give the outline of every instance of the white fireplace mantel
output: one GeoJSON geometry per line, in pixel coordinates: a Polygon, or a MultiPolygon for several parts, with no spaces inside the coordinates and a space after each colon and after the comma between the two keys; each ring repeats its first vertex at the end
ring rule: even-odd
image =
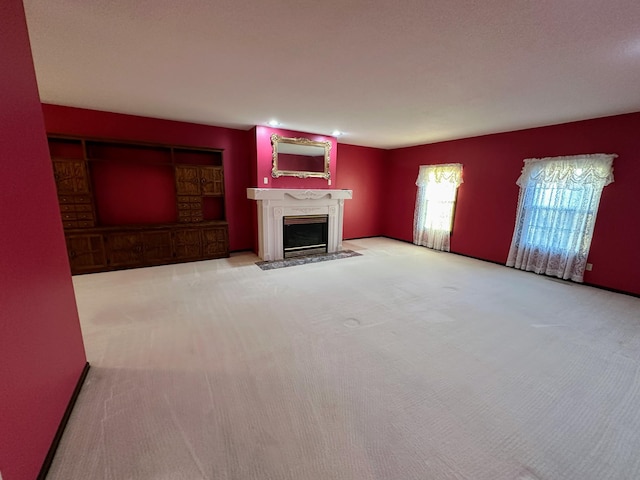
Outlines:
{"type": "Polygon", "coordinates": [[[284,216],[305,215],[328,215],[328,242],[327,249],[329,253],[341,251],[342,245],[344,199],[352,199],[352,190],[306,189],[287,189],[247,188],[247,198],[258,201],[258,219],[259,255],[262,260],[268,261],[284,259],[283,242],[283,220],[284,216]]]}

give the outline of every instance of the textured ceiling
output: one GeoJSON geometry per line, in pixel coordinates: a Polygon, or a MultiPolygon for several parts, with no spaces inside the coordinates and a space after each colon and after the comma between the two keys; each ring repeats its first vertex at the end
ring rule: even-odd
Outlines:
{"type": "Polygon", "coordinates": [[[636,0],[401,0],[391,1],[337,0],[215,0],[24,0],[42,102],[245,129],[277,118],[284,128],[329,135],[335,128],[346,132],[340,142],[387,148],[412,145],[617,114],[640,110],[640,2],[636,0]]]}

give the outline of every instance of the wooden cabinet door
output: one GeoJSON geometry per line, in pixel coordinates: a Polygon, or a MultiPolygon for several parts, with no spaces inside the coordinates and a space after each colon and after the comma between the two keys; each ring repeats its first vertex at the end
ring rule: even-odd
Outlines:
{"type": "Polygon", "coordinates": [[[200,171],[202,190],[202,195],[224,195],[224,182],[223,171],[221,167],[200,167],[200,171]]]}
{"type": "Polygon", "coordinates": [[[176,256],[176,258],[183,259],[192,259],[201,257],[202,253],[202,242],[200,232],[198,229],[179,229],[174,231],[174,245],[176,256]]]}
{"type": "Polygon", "coordinates": [[[144,259],[146,263],[151,264],[162,263],[170,261],[173,259],[173,253],[171,231],[168,230],[164,231],[159,231],[143,232],[143,241],[144,259]]]}
{"type": "Polygon", "coordinates": [[[143,235],[137,232],[127,232],[123,233],[111,233],[107,235],[108,258],[111,266],[118,267],[116,266],[129,267],[142,266],[144,262],[143,235]]]}
{"type": "Polygon", "coordinates": [[[196,166],[175,166],[175,178],[177,195],[201,195],[200,167],[196,166]]]}
{"type": "Polygon", "coordinates": [[[58,195],[63,195],[89,193],[89,182],[85,162],[82,160],[53,160],[53,164],[54,176],[58,192],[58,195]]]}
{"type": "Polygon", "coordinates": [[[203,256],[206,258],[216,258],[226,256],[228,256],[228,230],[227,226],[220,226],[216,227],[202,228],[203,244],[203,256]]]}
{"type": "Polygon", "coordinates": [[[82,235],[71,235],[66,237],[66,244],[72,273],[84,273],[106,268],[106,259],[103,236],[99,234],[84,234],[82,235]]]}

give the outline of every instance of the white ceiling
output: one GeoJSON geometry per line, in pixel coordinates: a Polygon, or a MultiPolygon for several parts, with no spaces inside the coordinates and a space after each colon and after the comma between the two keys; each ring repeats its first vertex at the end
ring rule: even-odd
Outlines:
{"type": "Polygon", "coordinates": [[[24,0],[41,98],[43,102],[245,129],[276,117],[284,128],[329,135],[335,128],[346,132],[340,142],[386,148],[405,146],[630,112],[640,111],[640,1],[634,0],[251,0],[24,0]]]}

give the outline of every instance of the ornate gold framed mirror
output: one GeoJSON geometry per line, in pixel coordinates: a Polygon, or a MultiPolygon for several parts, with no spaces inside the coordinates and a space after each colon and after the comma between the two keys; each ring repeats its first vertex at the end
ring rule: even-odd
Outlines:
{"type": "Polygon", "coordinates": [[[330,159],[331,141],[315,141],[304,138],[289,138],[274,134],[271,135],[272,153],[272,177],[277,178],[283,176],[294,176],[300,178],[308,178],[312,177],[330,179],[330,159]]]}

